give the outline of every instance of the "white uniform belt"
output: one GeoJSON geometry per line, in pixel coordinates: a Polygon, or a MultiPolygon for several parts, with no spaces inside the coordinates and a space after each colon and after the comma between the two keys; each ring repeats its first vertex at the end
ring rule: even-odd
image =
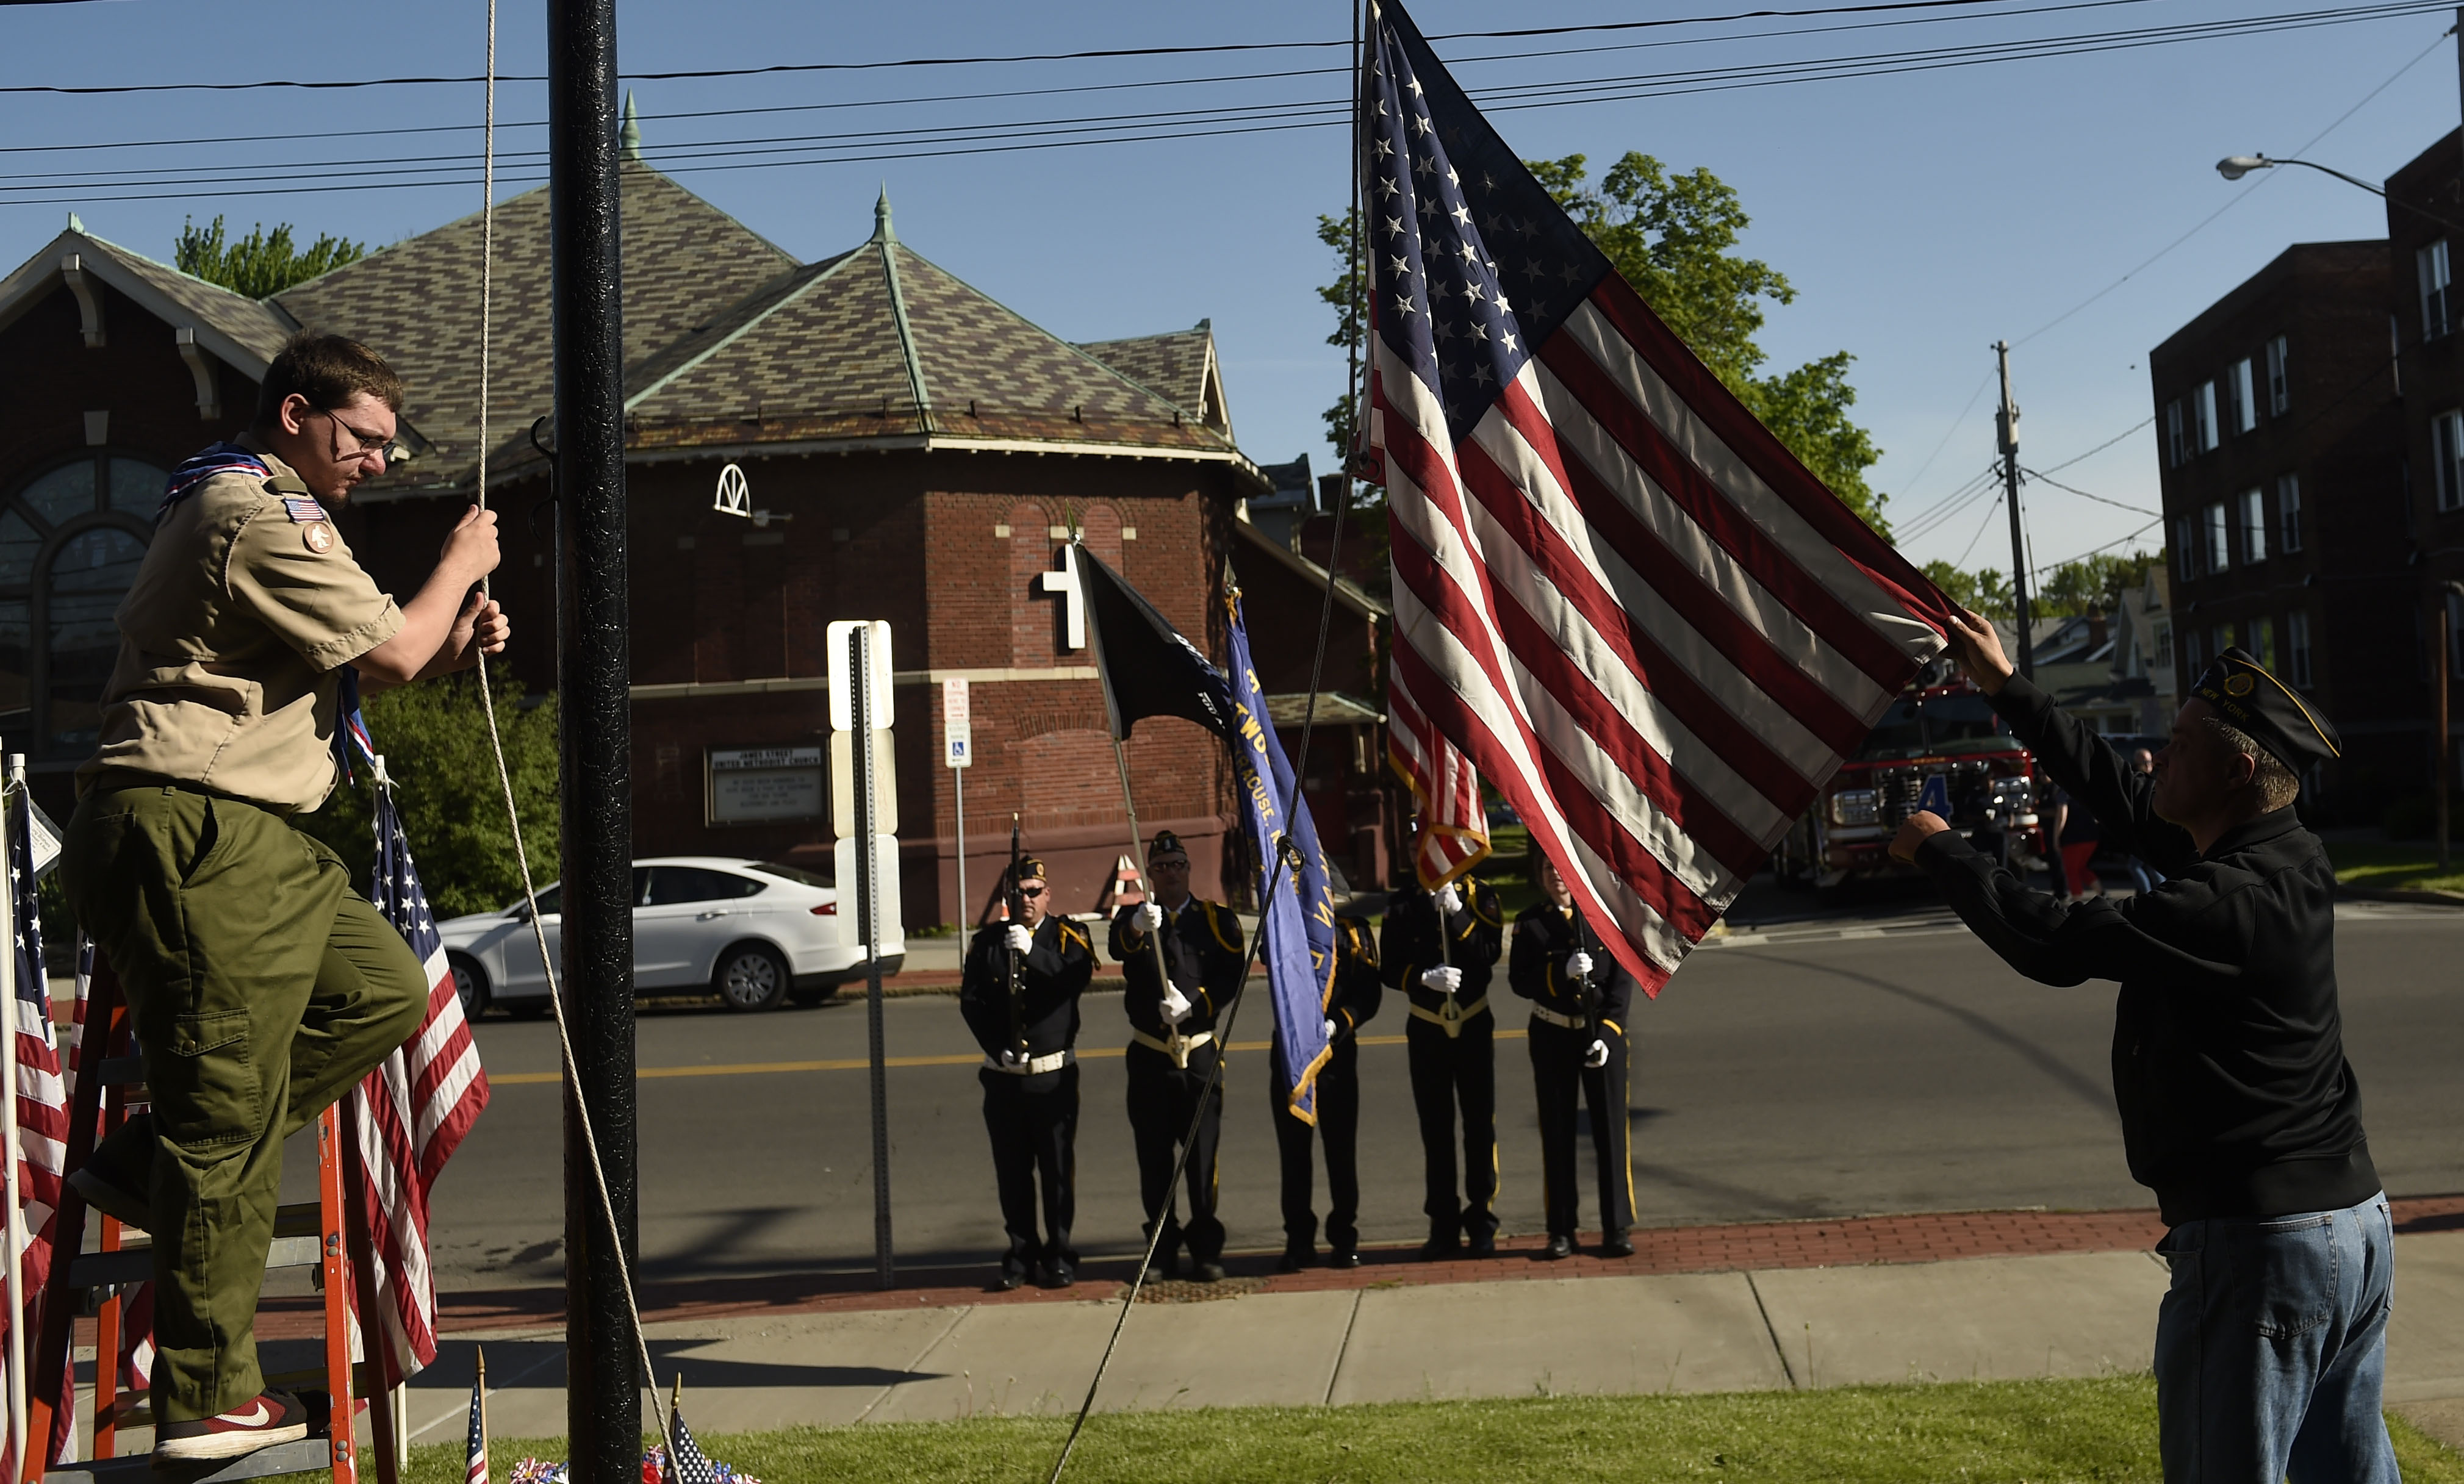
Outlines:
{"type": "Polygon", "coordinates": [[[1164,1037],[1156,1037],[1133,1028],[1133,1041],[1173,1058],[1176,1067],[1186,1069],[1190,1052],[1216,1040],[1213,1031],[1203,1031],[1185,1037],[1175,1031],[1164,1037]]]}
{"type": "Polygon", "coordinates": [[[1023,1077],[1038,1075],[1061,1069],[1073,1063],[1076,1056],[1072,1048],[1031,1058],[1023,1061],[1005,1062],[991,1055],[984,1057],[983,1067],[996,1072],[1023,1077]]]}
{"type": "Polygon", "coordinates": [[[1539,1005],[1535,1004],[1531,1008],[1531,1015],[1538,1020],[1566,1029],[1582,1029],[1586,1023],[1582,1016],[1565,1015],[1539,1005]]]}
{"type": "Polygon", "coordinates": [[[1441,1010],[1432,1011],[1415,1003],[1410,1006],[1410,1015],[1441,1026],[1450,1037],[1460,1037],[1462,1024],[1487,1010],[1487,997],[1484,994],[1481,998],[1463,1006],[1454,996],[1448,996],[1441,1010]]]}

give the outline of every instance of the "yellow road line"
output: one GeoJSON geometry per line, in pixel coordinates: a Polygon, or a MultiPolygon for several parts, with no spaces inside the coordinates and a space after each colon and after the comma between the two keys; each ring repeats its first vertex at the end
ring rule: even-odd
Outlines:
{"type": "MultiPolygon", "coordinates": [[[[864,1070],[871,1064],[867,1058],[832,1059],[689,1066],[648,1067],[636,1069],[637,1080],[779,1074],[864,1070]]],[[[982,1057],[979,1054],[919,1057],[892,1057],[885,1058],[885,1066],[891,1068],[981,1065],[982,1057]]],[[[561,1083],[562,1075],[558,1072],[490,1074],[491,1086],[561,1083]]],[[[1079,1050],[1080,1059],[1115,1058],[1125,1056],[1126,1047],[1098,1047],[1079,1050]]],[[[1358,1043],[1364,1045],[1391,1045],[1404,1043],[1405,1036],[1360,1036],[1358,1043]]],[[[1269,1041],[1231,1042],[1233,1052],[1266,1051],[1269,1041]]],[[[1496,1032],[1498,1039],[1521,1038],[1527,1034],[1521,1030],[1496,1032]]]]}

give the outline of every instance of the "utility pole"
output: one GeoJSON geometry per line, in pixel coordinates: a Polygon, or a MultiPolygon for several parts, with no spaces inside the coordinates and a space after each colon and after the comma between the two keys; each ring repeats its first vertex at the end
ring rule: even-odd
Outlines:
{"type": "Polygon", "coordinates": [[[641,1475],[640,1343],[624,1277],[638,1256],[628,688],[627,512],[620,284],[618,87],[615,0],[547,0],[552,283],[560,586],[558,660],[562,803],[561,985],[576,1073],[564,1115],[568,1430],[574,1484],[629,1484],[641,1475]]]}
{"type": "Polygon", "coordinates": [[[2017,641],[2017,672],[2033,680],[2033,646],[2031,631],[2028,567],[2019,490],[2016,424],[2020,415],[2012,395],[2008,341],[1996,341],[2002,400],[1996,413],[1997,443],[2004,464],[2005,500],[2009,513],[2013,562],[2013,611],[2017,641]]]}

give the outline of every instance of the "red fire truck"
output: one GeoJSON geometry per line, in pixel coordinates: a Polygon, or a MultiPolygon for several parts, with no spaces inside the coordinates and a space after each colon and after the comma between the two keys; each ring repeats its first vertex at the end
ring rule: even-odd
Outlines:
{"type": "Polygon", "coordinates": [[[1859,752],[1841,767],[1773,854],[1773,870],[1783,884],[1832,890],[1854,879],[1912,871],[1888,856],[1888,847],[1904,818],[1930,808],[1981,847],[1993,851],[2023,875],[2049,859],[2035,805],[2042,790],[2031,754],[2011,733],[1973,685],[1947,666],[1932,668],[1882,715],[1859,752]]]}

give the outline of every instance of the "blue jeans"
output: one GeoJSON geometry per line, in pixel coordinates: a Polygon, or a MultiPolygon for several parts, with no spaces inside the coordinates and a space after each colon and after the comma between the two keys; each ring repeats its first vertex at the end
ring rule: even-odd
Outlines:
{"type": "Polygon", "coordinates": [[[2171,1268],[2171,1284],[2160,1310],[2154,1355],[2164,1475],[2171,1484],[2397,1484],[2399,1473],[2381,1412],[2386,1330],[2391,1303],[2392,1226],[2384,1193],[2348,1209],[2272,1217],[2192,1221],[2174,1227],[2157,1248],[2171,1268]]]}

